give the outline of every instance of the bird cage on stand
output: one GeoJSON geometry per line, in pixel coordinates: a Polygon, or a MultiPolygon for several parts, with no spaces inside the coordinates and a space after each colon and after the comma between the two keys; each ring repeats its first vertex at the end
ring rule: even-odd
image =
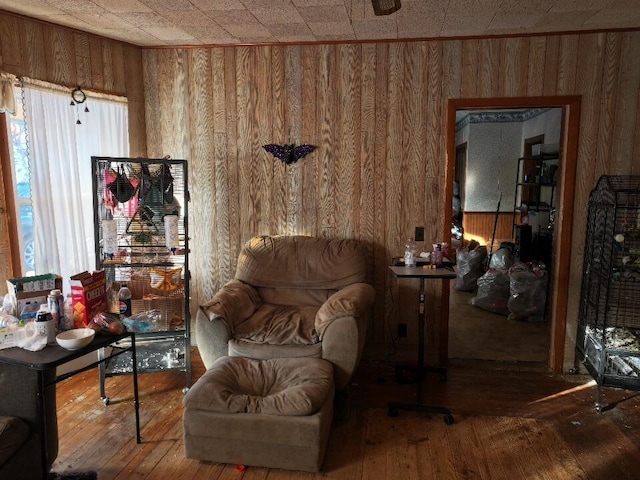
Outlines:
{"type": "Polygon", "coordinates": [[[577,345],[578,356],[597,383],[595,405],[596,411],[602,411],[601,386],[640,390],[640,176],[602,176],[590,195],[585,246],[577,345]]]}

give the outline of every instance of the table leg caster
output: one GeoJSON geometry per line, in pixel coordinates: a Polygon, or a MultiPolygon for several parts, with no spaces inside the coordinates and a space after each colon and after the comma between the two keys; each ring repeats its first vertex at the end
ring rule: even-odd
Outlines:
{"type": "Polygon", "coordinates": [[[102,397],[101,399],[104,405],[107,406],[110,404],[110,398],[108,397],[102,397]]]}
{"type": "Polygon", "coordinates": [[[444,415],[443,419],[446,425],[452,425],[454,422],[454,418],[451,414],[448,414],[444,415]]]}

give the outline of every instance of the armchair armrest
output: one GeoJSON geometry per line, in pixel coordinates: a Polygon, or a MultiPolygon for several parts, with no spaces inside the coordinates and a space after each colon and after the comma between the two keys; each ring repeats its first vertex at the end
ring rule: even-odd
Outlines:
{"type": "Polygon", "coordinates": [[[210,302],[201,306],[201,309],[210,321],[221,317],[231,331],[238,325],[251,316],[262,302],[258,293],[254,287],[239,280],[233,279],[226,283],[216,294],[210,302]]]}
{"type": "Polygon", "coordinates": [[[357,318],[367,314],[367,311],[373,303],[375,298],[375,290],[371,285],[364,283],[355,283],[344,288],[331,295],[318,311],[316,315],[315,324],[316,330],[320,338],[322,338],[328,326],[335,320],[342,317],[352,317],[357,318]]]}
{"type": "Polygon", "coordinates": [[[256,289],[252,286],[236,279],[233,279],[225,284],[207,304],[201,305],[197,313],[195,329],[197,346],[204,364],[206,368],[210,368],[219,357],[228,355],[228,343],[233,334],[234,328],[254,313],[257,308],[262,302],[256,289]]]}

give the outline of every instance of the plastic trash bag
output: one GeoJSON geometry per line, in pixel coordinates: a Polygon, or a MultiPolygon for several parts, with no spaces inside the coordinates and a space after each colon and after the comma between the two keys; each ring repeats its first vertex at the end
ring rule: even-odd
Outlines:
{"type": "Polygon", "coordinates": [[[509,269],[513,264],[513,256],[511,250],[505,247],[501,247],[493,253],[489,261],[489,268],[505,270],[509,269]]]}
{"type": "Polygon", "coordinates": [[[507,306],[510,296],[510,281],[508,271],[496,269],[490,269],[477,280],[478,289],[475,297],[471,299],[470,303],[475,306],[494,313],[505,315],[509,315],[509,310],[507,306]]]}
{"type": "Polygon", "coordinates": [[[462,291],[475,291],[477,288],[477,280],[486,272],[484,267],[487,256],[487,252],[485,247],[478,247],[472,250],[465,247],[457,251],[456,256],[456,278],[454,284],[454,289],[462,291]]]}
{"type": "Polygon", "coordinates": [[[509,319],[530,322],[541,322],[545,320],[547,277],[546,271],[536,267],[532,269],[521,263],[517,263],[513,265],[510,274],[510,296],[508,301],[509,319]]]}

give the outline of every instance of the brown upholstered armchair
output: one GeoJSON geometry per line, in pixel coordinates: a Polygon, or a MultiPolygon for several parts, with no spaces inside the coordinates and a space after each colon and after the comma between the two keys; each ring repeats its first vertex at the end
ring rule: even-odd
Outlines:
{"type": "Polygon", "coordinates": [[[336,391],[345,390],[360,360],[375,293],[373,287],[365,282],[366,272],[365,257],[360,244],[353,240],[337,240],[300,236],[264,236],[253,238],[246,243],[239,255],[236,276],[222,287],[210,302],[200,307],[196,321],[196,341],[204,363],[207,368],[219,357],[228,355],[262,359],[282,357],[316,357],[328,360],[333,364],[336,391]]]}

